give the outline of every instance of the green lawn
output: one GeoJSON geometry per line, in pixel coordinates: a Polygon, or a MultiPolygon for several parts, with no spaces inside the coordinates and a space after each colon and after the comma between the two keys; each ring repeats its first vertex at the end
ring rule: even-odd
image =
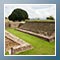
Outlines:
{"type": "Polygon", "coordinates": [[[54,55],[55,53],[55,42],[48,42],[41,38],[38,38],[38,37],[27,34],[16,30],[11,28],[10,28],[6,29],[6,30],[18,37],[31,44],[34,48],[32,50],[24,51],[26,52],[16,53],[18,54],[21,55],[19,54],[24,55],[54,55]]]}

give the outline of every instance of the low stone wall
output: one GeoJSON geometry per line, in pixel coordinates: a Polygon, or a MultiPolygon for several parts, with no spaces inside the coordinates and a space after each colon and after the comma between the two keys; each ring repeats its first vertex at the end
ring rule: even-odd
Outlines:
{"type": "Polygon", "coordinates": [[[21,39],[20,39],[17,37],[6,31],[5,32],[5,51],[8,51],[10,55],[11,54],[15,54],[19,52],[23,52],[27,50],[29,50],[33,48],[30,44],[26,42],[21,39]]]}
{"type": "Polygon", "coordinates": [[[6,22],[5,23],[5,28],[9,28],[7,27],[14,28],[19,28],[22,24],[23,26],[24,22],[18,22],[8,21],[6,22]]]}
{"type": "Polygon", "coordinates": [[[11,28],[16,28],[24,24],[20,22],[10,22],[11,26],[11,28]]]}
{"type": "Polygon", "coordinates": [[[8,22],[5,22],[5,29],[9,27],[10,27],[11,23],[10,25],[10,22],[6,21],[8,22]]]}
{"type": "Polygon", "coordinates": [[[45,36],[44,34],[40,34],[29,31],[17,28],[15,29],[17,30],[25,33],[29,33],[28,34],[36,36],[44,39],[50,42],[53,41],[54,41],[55,37],[55,33],[54,33],[50,36],[45,36]]]}

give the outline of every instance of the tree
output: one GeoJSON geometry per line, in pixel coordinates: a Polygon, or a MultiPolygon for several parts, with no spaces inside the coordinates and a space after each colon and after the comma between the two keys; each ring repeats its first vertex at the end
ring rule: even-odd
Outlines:
{"type": "Polygon", "coordinates": [[[50,16],[45,19],[54,20],[55,20],[54,17],[50,16]]]}
{"type": "Polygon", "coordinates": [[[16,21],[21,21],[27,19],[28,19],[28,13],[24,10],[17,8],[18,9],[14,9],[14,10],[8,17],[9,20],[16,21]]]}

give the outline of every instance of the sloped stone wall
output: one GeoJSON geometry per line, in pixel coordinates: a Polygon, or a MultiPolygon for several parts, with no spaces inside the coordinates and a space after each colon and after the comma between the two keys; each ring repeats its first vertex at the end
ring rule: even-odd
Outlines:
{"type": "Polygon", "coordinates": [[[34,32],[40,34],[44,34],[46,36],[51,36],[53,32],[54,34],[55,30],[55,22],[54,21],[50,22],[51,21],[47,22],[27,22],[19,28],[21,29],[34,32]]]}

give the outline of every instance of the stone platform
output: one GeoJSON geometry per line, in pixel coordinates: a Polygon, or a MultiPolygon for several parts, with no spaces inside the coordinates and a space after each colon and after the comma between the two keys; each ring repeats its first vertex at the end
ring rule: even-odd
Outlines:
{"type": "Polygon", "coordinates": [[[5,32],[5,52],[8,51],[6,52],[10,52],[8,53],[13,55],[19,52],[23,52],[27,50],[29,50],[33,48],[30,44],[26,42],[21,39],[20,39],[17,37],[6,31],[5,32]]]}
{"type": "Polygon", "coordinates": [[[39,37],[44,39],[50,42],[54,41],[55,35],[55,33],[54,33],[50,36],[44,36],[46,35],[36,33],[29,31],[17,28],[16,29],[16,30],[26,33],[39,37]]]}

